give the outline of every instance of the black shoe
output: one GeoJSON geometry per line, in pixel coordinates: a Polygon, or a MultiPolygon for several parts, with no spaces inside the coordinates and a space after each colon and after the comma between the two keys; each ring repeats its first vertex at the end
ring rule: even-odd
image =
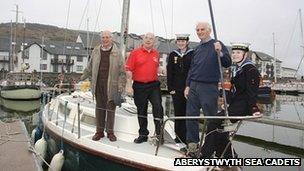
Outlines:
{"type": "Polygon", "coordinates": [[[178,138],[176,138],[174,139],[175,143],[182,143],[182,141],[178,138]]]}
{"type": "Polygon", "coordinates": [[[185,154],[186,154],[188,150],[187,147],[184,147],[180,149],[181,152],[185,154]]]}
{"type": "Polygon", "coordinates": [[[139,136],[138,138],[134,139],[134,143],[141,144],[139,143],[147,142],[148,137],[146,136],[139,136]]]}

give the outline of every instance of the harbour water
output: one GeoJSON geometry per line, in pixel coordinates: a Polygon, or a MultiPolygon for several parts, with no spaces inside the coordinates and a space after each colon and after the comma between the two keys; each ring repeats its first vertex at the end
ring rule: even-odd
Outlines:
{"type": "MultiPolygon", "coordinates": [[[[236,140],[232,143],[240,158],[302,158],[302,166],[298,167],[250,167],[244,167],[244,170],[254,171],[265,170],[286,171],[284,170],[304,171],[304,130],[300,130],[267,124],[252,122],[244,122],[237,134],[236,140]]],[[[277,95],[273,101],[263,102],[267,104],[261,104],[260,107],[263,111],[265,117],[272,119],[296,122],[304,124],[304,96],[295,96],[277,95]]],[[[0,120],[7,121],[13,118],[21,118],[25,123],[29,133],[38,124],[37,113],[40,109],[40,100],[32,101],[8,101],[1,100],[0,120]]],[[[107,167],[106,170],[133,170],[130,168],[116,166],[115,168],[111,168],[111,161],[103,160],[102,161],[97,158],[88,157],[86,153],[75,150],[73,147],[66,145],[65,148],[66,153],[69,157],[66,158],[64,165],[63,170],[98,170],[101,168],[94,168],[94,162],[104,162],[107,167]],[[80,164],[77,166],[74,164],[75,162],[80,164]]],[[[168,100],[163,104],[167,104],[167,108],[172,108],[171,99],[169,96],[162,98],[168,100]]],[[[166,113],[171,115],[173,114],[168,112],[173,111],[168,109],[166,113]]],[[[58,144],[54,144],[54,148],[58,148],[58,144]]]]}

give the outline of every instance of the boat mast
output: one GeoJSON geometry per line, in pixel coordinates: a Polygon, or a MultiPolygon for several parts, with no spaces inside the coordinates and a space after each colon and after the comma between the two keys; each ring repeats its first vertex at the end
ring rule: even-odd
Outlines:
{"type": "Polygon", "coordinates": [[[121,27],[120,44],[120,48],[122,56],[122,59],[120,60],[125,60],[126,54],[127,42],[128,34],[129,18],[130,1],[131,0],[123,0],[122,14],[121,27]]]}
{"type": "Polygon", "coordinates": [[[299,9],[299,14],[300,24],[301,38],[301,44],[302,42],[301,46],[303,49],[303,55],[298,65],[296,72],[294,76],[296,76],[297,73],[300,67],[304,57],[304,38],[303,29],[302,20],[302,16],[301,9],[299,9]]]}
{"type": "Polygon", "coordinates": [[[41,66],[43,66],[42,62],[44,53],[44,45],[45,47],[44,42],[44,36],[42,36],[41,45],[40,61],[40,89],[42,86],[42,79],[43,75],[42,71],[43,67],[41,66]]]}
{"type": "Polygon", "coordinates": [[[12,47],[13,39],[13,30],[12,21],[11,19],[10,26],[10,44],[9,48],[10,46],[9,55],[9,66],[8,70],[10,71],[13,71],[13,51],[12,53],[13,49],[12,47]]]}
{"type": "Polygon", "coordinates": [[[26,21],[24,17],[23,19],[24,23],[23,28],[23,41],[21,45],[21,53],[22,57],[21,55],[22,61],[23,64],[24,62],[24,53],[25,43],[26,45],[25,41],[25,37],[26,25],[26,21]]]}
{"type": "MultiPolygon", "coordinates": [[[[304,38],[303,29],[302,16],[301,9],[299,9],[300,24],[301,36],[301,41],[302,45],[301,46],[303,49],[304,50],[304,38]]],[[[303,52],[303,57],[304,55],[304,51],[303,52]]]]}
{"type": "Polygon", "coordinates": [[[15,4],[16,8],[16,10],[11,10],[14,12],[16,12],[16,18],[15,27],[14,34],[14,38],[13,38],[14,40],[11,45],[13,46],[12,48],[12,52],[11,71],[14,71],[14,59],[18,58],[15,56],[17,56],[16,53],[17,37],[17,33],[18,21],[19,11],[20,13],[19,8],[17,4],[15,4]]]}
{"type": "MultiPolygon", "coordinates": [[[[221,55],[217,54],[217,58],[218,62],[220,75],[220,79],[222,91],[222,93],[224,101],[225,116],[228,116],[227,104],[226,93],[224,87],[224,85],[223,70],[220,58],[220,56],[221,55]]],[[[212,25],[213,32],[215,41],[218,41],[217,35],[215,22],[213,12],[211,0],[208,0],[208,3],[209,9],[212,25]]],[[[226,124],[229,124],[227,119],[226,121],[225,119],[226,124]]]]}
{"type": "Polygon", "coordinates": [[[274,72],[273,70],[274,78],[274,83],[278,82],[277,81],[276,68],[276,61],[275,46],[276,46],[275,41],[275,35],[273,32],[273,56],[274,60],[273,58],[274,62],[273,61],[274,68],[274,72]]]}
{"type": "Polygon", "coordinates": [[[89,47],[90,49],[89,44],[90,43],[89,36],[89,18],[87,18],[87,37],[86,35],[87,38],[86,43],[87,41],[86,45],[87,43],[87,60],[89,60],[89,47]]]}

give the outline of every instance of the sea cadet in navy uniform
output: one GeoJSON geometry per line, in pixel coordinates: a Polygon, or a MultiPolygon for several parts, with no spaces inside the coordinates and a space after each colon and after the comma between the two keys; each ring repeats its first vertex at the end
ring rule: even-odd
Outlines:
{"type": "MultiPolygon", "coordinates": [[[[256,104],[257,100],[257,96],[259,85],[260,75],[257,69],[253,63],[248,57],[248,53],[249,49],[247,44],[241,43],[236,43],[232,45],[232,60],[236,65],[237,69],[235,75],[231,80],[232,87],[230,91],[232,95],[227,99],[229,104],[228,111],[229,116],[261,115],[261,114],[256,104]]],[[[231,150],[231,146],[229,142],[229,133],[227,132],[220,133],[213,130],[219,129],[223,129],[222,120],[211,120],[207,126],[207,132],[208,136],[206,137],[205,142],[202,148],[201,154],[203,158],[210,158],[215,153],[216,157],[220,157],[224,150],[227,145],[228,147],[224,155],[224,158],[238,157],[234,150],[231,150]]],[[[224,116],[224,110],[217,115],[224,116]]],[[[231,120],[232,122],[236,122],[236,120],[231,120]]]]}
{"type": "MultiPolygon", "coordinates": [[[[172,51],[169,55],[167,67],[167,82],[168,90],[172,96],[174,107],[174,112],[175,116],[185,116],[186,110],[186,99],[184,96],[184,91],[186,83],[186,80],[190,66],[193,53],[193,49],[188,47],[189,43],[189,34],[176,34],[176,45],[178,49],[172,51]]],[[[186,124],[185,120],[175,120],[175,129],[176,137],[175,142],[179,143],[181,142],[186,143],[186,124]]]]}

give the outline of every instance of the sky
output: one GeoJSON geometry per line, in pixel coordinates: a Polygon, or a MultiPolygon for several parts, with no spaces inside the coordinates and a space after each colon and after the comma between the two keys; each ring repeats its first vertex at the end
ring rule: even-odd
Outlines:
{"type": "MultiPolygon", "coordinates": [[[[304,46],[300,29],[299,9],[302,9],[302,22],[304,19],[304,0],[211,0],[212,4],[218,38],[228,46],[233,42],[245,42],[251,44],[250,49],[260,51],[276,57],[283,62],[282,65],[286,67],[297,68],[304,53],[304,46]],[[275,52],[273,46],[275,41],[275,52]]],[[[123,0],[16,0],[0,0],[0,23],[15,21],[15,4],[19,4],[19,10],[23,12],[19,16],[19,23],[24,17],[27,22],[54,25],[60,27],[81,30],[99,31],[103,30],[120,31],[121,15],[123,0]],[[69,1],[71,6],[69,11],[69,1]]],[[[131,0],[130,8],[129,29],[129,33],[143,34],[147,32],[154,32],[156,36],[161,36],[165,38],[174,38],[176,33],[189,33],[191,41],[199,41],[195,32],[195,26],[197,22],[202,21],[211,22],[208,4],[208,0],[131,0]]],[[[304,63],[301,63],[300,72],[304,73],[304,63]]]]}

